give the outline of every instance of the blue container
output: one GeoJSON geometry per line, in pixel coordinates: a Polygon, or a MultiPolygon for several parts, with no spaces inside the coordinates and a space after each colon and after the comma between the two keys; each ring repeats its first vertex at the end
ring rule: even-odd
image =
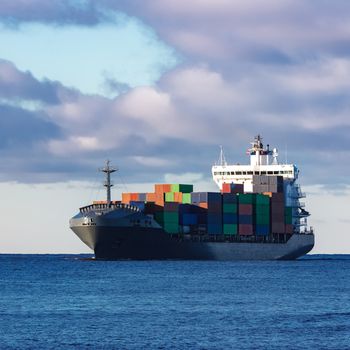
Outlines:
{"type": "Polygon", "coordinates": [[[180,204],[179,207],[179,212],[180,214],[189,213],[195,213],[194,208],[196,207],[189,204],[180,204]]]}
{"type": "Polygon", "coordinates": [[[238,218],[236,214],[228,213],[223,213],[223,223],[226,224],[237,224],[238,222],[238,218]]]}
{"type": "Polygon", "coordinates": [[[222,199],[223,203],[228,204],[234,204],[238,202],[237,197],[237,195],[233,193],[223,193],[222,195],[222,199]]]}
{"type": "Polygon", "coordinates": [[[185,225],[196,225],[198,223],[198,219],[196,214],[192,214],[184,213],[184,214],[180,216],[180,224],[185,225]]]}
{"type": "Polygon", "coordinates": [[[253,224],[253,216],[249,215],[239,215],[238,220],[240,225],[241,224],[253,224]]]}
{"type": "Polygon", "coordinates": [[[191,203],[218,202],[222,203],[221,202],[221,193],[215,192],[192,192],[191,195],[191,203]]]}
{"type": "Polygon", "coordinates": [[[144,201],[145,203],[146,199],[146,193],[139,193],[138,195],[139,201],[144,201]]]}
{"type": "Polygon", "coordinates": [[[207,224],[207,214],[203,213],[199,213],[198,212],[197,217],[198,224],[207,224]]]}
{"type": "Polygon", "coordinates": [[[214,214],[208,213],[207,216],[207,222],[208,224],[212,224],[216,225],[214,224],[221,225],[222,223],[222,218],[220,214],[214,214]]]}
{"type": "Polygon", "coordinates": [[[269,234],[270,232],[270,226],[268,225],[256,225],[255,230],[256,235],[262,235],[264,236],[269,234]]]}
{"type": "Polygon", "coordinates": [[[144,211],[145,207],[145,203],[140,201],[132,201],[131,200],[130,205],[138,207],[140,210],[144,211]]]}
{"type": "Polygon", "coordinates": [[[210,234],[221,234],[223,233],[223,229],[221,224],[208,224],[207,227],[207,233],[210,234]]]}

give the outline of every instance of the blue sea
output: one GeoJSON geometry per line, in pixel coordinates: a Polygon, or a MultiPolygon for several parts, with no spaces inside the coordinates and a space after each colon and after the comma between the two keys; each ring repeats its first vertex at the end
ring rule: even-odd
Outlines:
{"type": "Polygon", "coordinates": [[[107,262],[90,260],[81,255],[0,255],[0,349],[336,349],[350,349],[350,256],[312,256],[296,261],[246,262],[132,261],[107,262]]]}

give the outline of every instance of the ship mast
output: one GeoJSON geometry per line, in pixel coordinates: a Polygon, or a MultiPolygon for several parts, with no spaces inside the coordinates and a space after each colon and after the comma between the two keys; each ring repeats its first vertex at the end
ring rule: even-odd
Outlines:
{"type": "Polygon", "coordinates": [[[111,202],[111,187],[113,187],[113,183],[112,185],[111,180],[110,174],[118,170],[117,168],[114,168],[110,166],[110,161],[108,160],[106,161],[106,165],[105,167],[100,169],[100,171],[106,173],[106,179],[104,183],[104,187],[106,187],[107,191],[107,206],[109,206],[111,202]]]}

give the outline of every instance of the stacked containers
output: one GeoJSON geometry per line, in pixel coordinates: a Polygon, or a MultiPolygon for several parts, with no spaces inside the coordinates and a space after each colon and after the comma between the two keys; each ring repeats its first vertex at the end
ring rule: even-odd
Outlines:
{"type": "Polygon", "coordinates": [[[238,197],[238,204],[239,202],[238,209],[238,220],[239,224],[238,231],[240,235],[252,235],[253,233],[253,210],[254,196],[256,196],[252,193],[247,193],[243,194],[239,194],[238,197]]]}
{"type": "Polygon", "coordinates": [[[238,229],[237,222],[238,224],[237,211],[237,195],[232,193],[223,193],[222,196],[222,204],[223,226],[223,233],[227,235],[235,235],[238,233],[238,229]]]}
{"type": "Polygon", "coordinates": [[[271,200],[271,232],[274,233],[285,233],[285,210],[284,197],[284,193],[272,193],[271,200]]]}
{"type": "Polygon", "coordinates": [[[269,234],[271,230],[270,221],[270,197],[267,195],[260,194],[256,194],[255,197],[255,209],[254,214],[255,234],[257,235],[261,235],[265,236],[269,234]]]}
{"type": "Polygon", "coordinates": [[[292,221],[293,217],[293,208],[291,207],[285,207],[285,233],[289,234],[293,234],[293,231],[294,229],[292,221]]]}
{"type": "Polygon", "coordinates": [[[198,224],[206,224],[206,230],[208,234],[222,234],[222,201],[220,193],[210,192],[192,192],[191,195],[191,203],[203,209],[206,209],[206,213],[198,213],[198,224]]]}
{"type": "Polygon", "coordinates": [[[173,202],[165,202],[164,204],[163,219],[163,227],[166,232],[173,234],[179,233],[179,203],[173,202]]]}
{"type": "Polygon", "coordinates": [[[268,177],[269,181],[269,188],[267,192],[279,193],[283,193],[284,189],[283,182],[283,176],[270,176],[268,177]]]}

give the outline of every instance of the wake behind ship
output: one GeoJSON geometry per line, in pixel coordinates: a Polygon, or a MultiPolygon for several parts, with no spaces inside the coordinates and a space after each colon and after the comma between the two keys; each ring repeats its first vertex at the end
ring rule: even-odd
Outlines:
{"type": "Polygon", "coordinates": [[[152,259],[221,260],[258,260],[295,259],[308,253],[314,247],[314,237],[313,230],[308,228],[306,219],[309,215],[300,199],[306,197],[297,183],[299,171],[294,164],[278,164],[278,151],[263,147],[261,136],[256,136],[249,151],[250,157],[250,165],[228,165],[221,149],[220,162],[212,167],[213,178],[221,192],[193,192],[193,185],[183,184],[157,184],[152,193],[123,193],[121,201],[111,201],[111,173],[117,170],[111,167],[109,161],[102,170],[106,175],[107,200],[103,201],[96,201],[79,209],[79,213],[70,220],[70,227],[82,241],[94,251],[96,259],[116,260],[121,259],[147,260],[152,259]]]}

